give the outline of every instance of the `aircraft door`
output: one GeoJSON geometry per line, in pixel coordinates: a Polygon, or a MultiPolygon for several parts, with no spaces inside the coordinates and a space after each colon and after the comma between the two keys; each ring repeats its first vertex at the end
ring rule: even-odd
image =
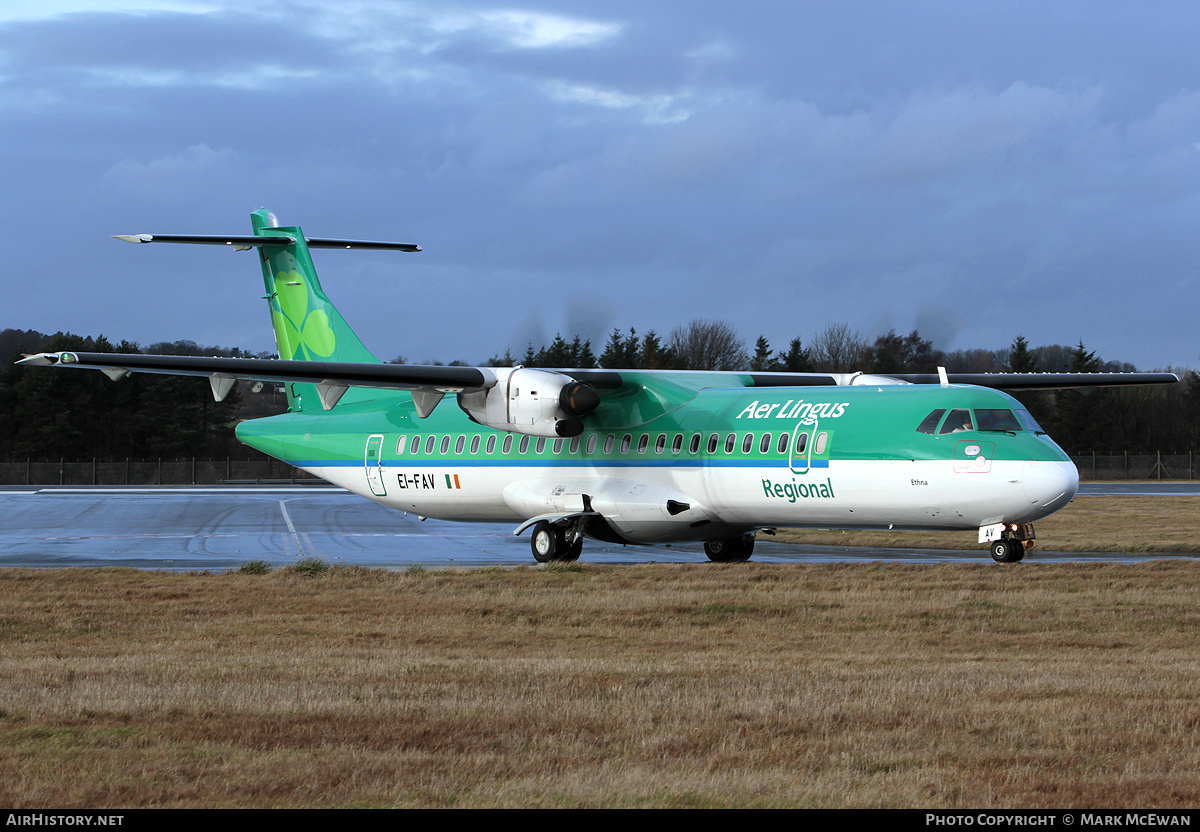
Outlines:
{"type": "Polygon", "coordinates": [[[386,496],[381,459],[384,436],[379,434],[369,436],[364,453],[364,466],[367,481],[373,495],[382,497],[386,496]]]}
{"type": "Polygon", "coordinates": [[[789,466],[793,474],[803,475],[807,473],[811,463],[814,439],[817,429],[817,419],[807,418],[798,422],[793,430],[792,438],[789,448],[789,466]]]}

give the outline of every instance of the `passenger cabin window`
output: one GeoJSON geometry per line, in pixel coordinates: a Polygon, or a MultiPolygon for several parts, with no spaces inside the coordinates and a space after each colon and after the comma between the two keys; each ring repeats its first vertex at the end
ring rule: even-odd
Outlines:
{"type": "Polygon", "coordinates": [[[506,434],[502,443],[502,453],[509,454],[511,451],[513,443],[513,434],[506,434]]]}
{"type": "Polygon", "coordinates": [[[544,453],[546,445],[546,440],[543,436],[543,438],[538,438],[535,445],[536,454],[540,454],[544,453]]]}
{"type": "Polygon", "coordinates": [[[772,435],[769,433],[764,433],[761,440],[759,450],[761,454],[767,454],[770,450],[772,435]]]}
{"type": "Polygon", "coordinates": [[[683,442],[683,434],[676,434],[672,443],[672,453],[678,453],[682,450],[683,442]]]}
{"type": "Polygon", "coordinates": [[[518,452],[523,455],[527,453],[528,451],[530,439],[528,435],[523,435],[520,440],[518,447],[518,452]]]}
{"type": "Polygon", "coordinates": [[[421,442],[421,438],[418,434],[412,438],[410,449],[410,454],[415,455],[419,453],[420,449],[421,442]]]}
{"type": "Polygon", "coordinates": [[[587,440],[585,448],[586,448],[585,453],[589,455],[593,454],[598,444],[598,434],[591,434],[587,440]]]}
{"type": "Polygon", "coordinates": [[[403,436],[399,436],[397,443],[396,450],[397,455],[402,455],[405,453],[407,441],[407,437],[403,436]]]}
{"type": "Polygon", "coordinates": [[[754,442],[754,437],[752,433],[747,433],[744,437],[742,445],[742,453],[747,454],[752,451],[754,442]]]}
{"type": "Polygon", "coordinates": [[[787,454],[790,437],[790,434],[784,433],[779,436],[777,451],[779,455],[787,454]]]}
{"type": "Polygon", "coordinates": [[[461,435],[457,438],[455,445],[455,451],[454,451],[456,455],[462,453],[465,445],[465,436],[461,435]]]}
{"type": "Polygon", "coordinates": [[[621,444],[621,453],[625,454],[629,452],[632,444],[631,434],[626,434],[622,437],[621,444]]]}
{"type": "Polygon", "coordinates": [[[479,435],[473,435],[470,446],[470,453],[475,454],[479,451],[480,443],[481,439],[479,435]]]}
{"type": "Polygon", "coordinates": [[[615,442],[615,434],[608,434],[605,439],[603,450],[604,454],[610,454],[613,450],[615,442]]]}
{"type": "Polygon", "coordinates": [[[432,455],[435,444],[436,439],[434,435],[430,435],[426,440],[425,449],[425,455],[432,455]]]}
{"type": "Polygon", "coordinates": [[[496,435],[493,434],[488,437],[485,450],[487,455],[491,455],[494,453],[496,444],[496,435]]]}
{"type": "Polygon", "coordinates": [[[710,435],[708,442],[708,452],[710,455],[715,453],[719,445],[719,438],[718,434],[714,433],[710,435]]]}
{"type": "Polygon", "coordinates": [[[642,434],[639,440],[637,449],[639,454],[644,454],[648,448],[649,442],[649,434],[642,434]]]}
{"type": "Polygon", "coordinates": [[[975,409],[974,413],[978,431],[991,431],[1016,432],[1022,430],[1022,426],[1012,411],[1008,409],[975,409]]]}
{"type": "Polygon", "coordinates": [[[694,455],[698,452],[702,438],[700,434],[696,432],[692,437],[689,444],[689,453],[694,455]]]}
{"type": "Polygon", "coordinates": [[[917,432],[933,435],[936,434],[937,426],[942,417],[946,411],[945,409],[935,409],[925,417],[917,428],[917,432]]]}
{"type": "Polygon", "coordinates": [[[726,438],[724,450],[728,454],[733,452],[736,445],[736,434],[732,433],[729,433],[726,438]]]}
{"type": "Polygon", "coordinates": [[[442,455],[446,455],[448,453],[450,441],[450,437],[451,436],[447,435],[442,438],[439,449],[439,453],[442,455]]]}
{"type": "Polygon", "coordinates": [[[661,454],[665,450],[666,444],[666,434],[660,434],[656,440],[655,445],[655,453],[661,454]]]}
{"type": "Polygon", "coordinates": [[[970,411],[965,409],[955,409],[950,411],[938,434],[943,435],[968,431],[972,431],[974,428],[971,417],[970,411]]]}

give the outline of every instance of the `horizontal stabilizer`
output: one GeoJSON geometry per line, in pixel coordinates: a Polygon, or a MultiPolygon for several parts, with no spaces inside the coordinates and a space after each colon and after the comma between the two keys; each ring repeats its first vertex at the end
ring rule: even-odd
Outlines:
{"type": "MultiPolygon", "coordinates": [[[[239,250],[268,245],[288,246],[297,242],[295,237],[284,235],[249,236],[245,235],[221,236],[137,234],[138,235],[114,235],[114,238],[131,243],[167,243],[230,246],[239,250]]],[[[407,252],[418,252],[422,250],[416,244],[312,238],[305,238],[309,248],[327,248],[373,250],[387,250],[407,252]]]]}

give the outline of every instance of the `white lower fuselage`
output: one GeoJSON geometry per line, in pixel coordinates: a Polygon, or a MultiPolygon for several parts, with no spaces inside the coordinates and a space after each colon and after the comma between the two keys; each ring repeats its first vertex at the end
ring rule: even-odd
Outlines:
{"type": "Polygon", "coordinates": [[[630,543],[712,538],[718,530],[734,531],[776,527],[976,529],[994,523],[1030,523],[1060,509],[1070,501],[1078,488],[1078,474],[1071,462],[993,460],[986,471],[967,469],[951,460],[835,460],[797,474],[788,465],[732,464],[707,459],[673,465],[668,459],[640,465],[599,465],[568,459],[524,464],[447,462],[428,464],[414,462],[306,467],[312,473],[391,508],[445,520],[517,522],[546,514],[569,514],[578,504],[580,494],[630,543]]]}

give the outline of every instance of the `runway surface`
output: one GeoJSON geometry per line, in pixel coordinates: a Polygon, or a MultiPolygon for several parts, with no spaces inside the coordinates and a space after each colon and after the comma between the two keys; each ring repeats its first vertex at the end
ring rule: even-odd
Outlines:
{"type": "MultiPolygon", "coordinates": [[[[226,570],[251,560],[264,560],[281,567],[304,557],[318,557],[328,562],[387,568],[512,566],[533,563],[528,536],[512,536],[513,524],[472,524],[417,520],[332,486],[250,487],[66,488],[0,488],[0,566],[45,567],[123,566],[172,570],[226,570]]],[[[988,554],[982,550],[904,550],[776,544],[760,534],[753,559],[758,562],[988,562],[988,554]]],[[[622,546],[587,540],[582,561],[606,563],[707,562],[700,543],[669,546],[622,546]]],[[[1104,483],[1083,485],[1079,496],[1162,495],[1200,495],[1199,483],[1129,484],[1104,483]]],[[[1038,549],[1029,562],[1134,562],[1165,557],[1106,553],[1056,553],[1038,549]]]]}

